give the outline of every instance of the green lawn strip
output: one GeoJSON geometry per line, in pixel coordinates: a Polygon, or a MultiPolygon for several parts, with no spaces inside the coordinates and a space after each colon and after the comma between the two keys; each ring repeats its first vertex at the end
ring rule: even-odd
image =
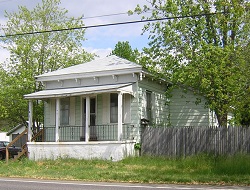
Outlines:
{"type": "Polygon", "coordinates": [[[66,159],[35,161],[25,159],[7,164],[4,162],[0,162],[0,176],[5,177],[19,177],[43,179],[77,180],[88,181],[124,182],[145,183],[168,183],[191,184],[213,184],[236,185],[250,185],[250,155],[236,155],[232,157],[217,157],[209,155],[199,155],[190,157],[174,159],[175,158],[154,157],[144,156],[127,158],[118,162],[99,160],[88,160],[66,159]]]}

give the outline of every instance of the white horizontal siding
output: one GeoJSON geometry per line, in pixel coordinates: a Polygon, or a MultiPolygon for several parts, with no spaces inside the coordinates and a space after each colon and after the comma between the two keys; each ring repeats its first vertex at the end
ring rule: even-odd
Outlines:
{"type": "Polygon", "coordinates": [[[152,124],[156,126],[167,126],[169,122],[168,119],[169,112],[168,109],[169,109],[166,103],[167,103],[167,99],[165,95],[166,85],[157,83],[156,81],[152,80],[146,78],[146,79],[143,80],[139,82],[139,106],[141,113],[141,118],[146,118],[146,91],[151,91],[152,93],[152,113],[153,121],[151,121],[152,124]]]}
{"type": "Polygon", "coordinates": [[[138,99],[135,97],[131,97],[131,123],[135,124],[139,124],[140,118],[140,108],[138,106],[138,99]]]}
{"type": "Polygon", "coordinates": [[[195,95],[190,91],[184,92],[180,89],[174,89],[172,92],[172,96],[170,100],[170,120],[171,126],[208,126],[209,124],[209,109],[205,107],[205,100],[202,96],[195,95]],[[200,101],[196,102],[198,101],[196,100],[202,100],[200,101]]]}
{"type": "Polygon", "coordinates": [[[75,124],[79,126],[83,125],[82,124],[82,121],[81,116],[82,118],[82,114],[81,107],[82,109],[81,103],[81,99],[79,96],[75,98],[75,124]]]}
{"type": "Polygon", "coordinates": [[[51,115],[53,113],[50,112],[51,108],[50,110],[51,105],[49,104],[51,104],[51,100],[47,101],[48,102],[44,101],[44,125],[46,126],[50,125],[51,115]]]}
{"type": "Polygon", "coordinates": [[[99,124],[103,124],[103,117],[102,119],[103,115],[103,98],[104,94],[98,94],[97,97],[97,102],[96,100],[97,106],[96,104],[97,109],[96,112],[97,110],[96,117],[96,122],[97,126],[99,124]]]}

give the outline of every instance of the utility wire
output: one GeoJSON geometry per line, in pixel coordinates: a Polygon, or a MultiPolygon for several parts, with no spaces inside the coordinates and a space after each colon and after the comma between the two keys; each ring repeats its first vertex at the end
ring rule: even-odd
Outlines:
{"type": "Polygon", "coordinates": [[[12,37],[26,35],[39,34],[46,33],[57,32],[73,30],[85,29],[92,28],[105,27],[109,26],[124,25],[131,24],[148,22],[152,22],[166,20],[178,19],[194,17],[198,17],[214,15],[219,14],[225,14],[225,12],[219,12],[215,13],[208,13],[192,15],[179,16],[171,17],[167,17],[155,19],[139,20],[123,22],[112,23],[96,25],[83,26],[79,27],[66,28],[49,30],[40,31],[32,32],[19,33],[13,34],[1,35],[0,38],[7,37],[12,37]]]}
{"type": "Polygon", "coordinates": [[[0,1],[0,3],[9,2],[13,0],[2,0],[4,1],[0,1]]]}
{"type": "MultiPolygon", "coordinates": [[[[83,15],[79,18],[75,18],[73,19],[71,18],[64,20],[57,21],[56,23],[60,23],[72,20],[85,20],[89,19],[100,18],[114,16],[124,15],[128,15],[128,12],[121,12],[123,13],[118,13],[108,14],[102,15],[90,16],[84,17],[84,15],[83,15]]],[[[1,26],[0,30],[3,29],[7,29],[2,27],[4,26],[5,27],[7,26],[5,25],[0,24],[0,28],[1,26]]],[[[151,13],[150,11],[146,13],[151,13]]],[[[149,9],[152,10],[154,9],[149,9]]],[[[1,4],[1,0],[0,2],[1,4]]]]}
{"type": "MultiPolygon", "coordinates": [[[[118,13],[108,14],[102,15],[92,16],[82,17],[81,19],[83,20],[88,19],[99,18],[112,16],[127,15],[128,15],[128,12],[121,12],[123,13],[118,13]]],[[[151,13],[152,13],[153,10],[156,10],[154,9],[149,9],[146,13],[146,14],[151,13]]],[[[132,16],[131,14],[130,16],[132,16]]]]}
{"type": "MultiPolygon", "coordinates": [[[[84,17],[84,15],[82,15],[82,16],[78,18],[74,18],[73,20],[84,20],[89,19],[100,18],[114,16],[124,15],[128,15],[128,12],[120,12],[122,13],[118,13],[108,14],[102,15],[90,16],[84,17]]],[[[59,23],[72,20],[72,18],[69,18],[69,19],[57,21],[57,23],[59,23]]],[[[155,9],[150,9],[146,12],[146,14],[153,13],[151,12],[155,9]]],[[[3,0],[5,1],[0,1],[0,3],[3,2],[10,1],[14,1],[12,0],[3,0]]],[[[6,25],[1,25],[0,23],[0,26],[4,26],[6,25]]],[[[130,16],[132,16],[131,14],[130,16]]],[[[1,27],[0,29],[1,31],[1,27]]]]}
{"type": "Polygon", "coordinates": [[[102,15],[92,16],[82,17],[81,19],[83,20],[88,19],[99,18],[113,16],[124,15],[128,15],[127,11],[126,13],[124,12],[122,13],[117,13],[102,15]]]}

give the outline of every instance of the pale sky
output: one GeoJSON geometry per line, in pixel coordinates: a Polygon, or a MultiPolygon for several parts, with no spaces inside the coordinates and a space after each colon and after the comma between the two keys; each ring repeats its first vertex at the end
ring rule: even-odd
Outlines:
{"type": "MultiPolygon", "coordinates": [[[[86,26],[93,25],[113,23],[140,20],[141,16],[129,16],[125,14],[109,16],[105,16],[93,18],[87,18],[88,17],[92,17],[104,15],[117,14],[122,13],[126,13],[130,10],[134,10],[137,4],[143,5],[148,3],[146,0],[61,0],[61,6],[69,11],[68,15],[71,16],[78,17],[83,15],[87,19],[83,19],[86,26]]],[[[114,26],[93,28],[87,29],[85,37],[88,40],[83,42],[83,48],[87,50],[88,52],[95,53],[101,57],[108,55],[115,46],[118,41],[129,41],[129,42],[133,49],[136,48],[140,50],[144,47],[147,46],[148,40],[147,41],[148,35],[141,35],[144,23],[138,24],[139,23],[135,24],[124,25],[114,26]]],[[[16,12],[19,5],[25,6],[31,9],[38,3],[42,0],[0,0],[0,34],[3,35],[1,28],[6,22],[4,15],[4,11],[11,12],[16,12]]],[[[7,51],[2,49],[3,44],[0,43],[0,63],[2,63],[9,55],[7,51]]]]}

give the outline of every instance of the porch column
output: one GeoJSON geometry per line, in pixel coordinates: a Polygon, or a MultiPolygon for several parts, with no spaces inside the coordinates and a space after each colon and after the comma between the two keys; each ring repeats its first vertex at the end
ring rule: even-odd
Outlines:
{"type": "Polygon", "coordinates": [[[122,109],[123,111],[122,106],[123,108],[122,102],[123,96],[122,92],[119,92],[118,95],[118,141],[121,141],[122,139],[122,115],[123,117],[122,109]]]}
{"type": "Polygon", "coordinates": [[[85,127],[85,142],[88,142],[89,140],[90,132],[89,128],[90,122],[90,98],[88,95],[86,98],[86,119],[85,124],[86,122],[85,127]]]}
{"type": "Polygon", "coordinates": [[[32,136],[32,125],[33,111],[33,101],[31,100],[29,100],[29,106],[28,121],[29,121],[28,126],[28,142],[31,142],[32,136]]]}
{"type": "Polygon", "coordinates": [[[55,142],[59,142],[59,132],[60,118],[60,100],[58,97],[56,100],[56,111],[55,126],[55,142]]]}

